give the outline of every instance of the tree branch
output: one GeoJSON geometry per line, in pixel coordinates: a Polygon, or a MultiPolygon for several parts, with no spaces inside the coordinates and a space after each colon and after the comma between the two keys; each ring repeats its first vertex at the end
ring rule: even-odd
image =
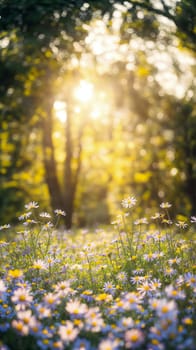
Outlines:
{"type": "MultiPolygon", "coordinates": [[[[162,1],[161,2],[163,6],[165,11],[161,10],[162,9],[155,8],[148,3],[144,2],[134,1],[130,1],[130,2],[133,6],[143,8],[158,15],[160,15],[166,17],[171,20],[175,22],[175,18],[169,11],[167,6],[166,8],[166,4],[162,1]]],[[[131,11],[131,10],[132,9],[128,10],[131,11]]]]}

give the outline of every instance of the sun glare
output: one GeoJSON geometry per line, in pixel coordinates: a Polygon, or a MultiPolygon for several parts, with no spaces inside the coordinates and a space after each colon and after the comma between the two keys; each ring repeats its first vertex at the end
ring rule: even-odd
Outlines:
{"type": "Polygon", "coordinates": [[[80,85],[76,87],[74,93],[74,97],[79,101],[83,103],[85,103],[91,100],[93,96],[94,92],[94,88],[92,84],[84,80],[81,80],[79,84],[80,85]]]}
{"type": "MultiPolygon", "coordinates": [[[[102,122],[107,120],[110,110],[111,103],[108,103],[108,99],[111,99],[111,95],[105,92],[107,91],[103,91],[103,86],[98,88],[92,83],[86,80],[80,80],[74,88],[71,93],[72,97],[73,98],[68,101],[71,105],[71,109],[70,107],[69,110],[72,115],[78,115],[82,118],[83,114],[88,114],[89,118],[96,121],[100,120],[102,122]]],[[[66,102],[58,99],[54,103],[53,107],[54,111],[54,115],[56,119],[62,123],[65,123],[67,119],[67,112],[68,106],[66,102]]]]}
{"type": "Polygon", "coordinates": [[[55,101],[53,106],[54,108],[56,117],[63,123],[65,122],[67,118],[66,103],[62,101],[55,101]]]}

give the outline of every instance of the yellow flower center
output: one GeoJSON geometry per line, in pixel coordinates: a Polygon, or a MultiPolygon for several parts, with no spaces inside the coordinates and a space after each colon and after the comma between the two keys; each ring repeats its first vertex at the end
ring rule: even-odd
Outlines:
{"type": "Polygon", "coordinates": [[[150,290],[150,288],[147,284],[146,286],[145,284],[144,289],[146,291],[150,290]]]}
{"type": "Polygon", "coordinates": [[[25,301],[26,300],[26,296],[24,295],[20,295],[19,298],[20,301],[25,301]]]}
{"type": "Polygon", "coordinates": [[[165,313],[169,312],[168,311],[168,306],[163,306],[162,308],[162,312],[165,313]]]}
{"type": "Polygon", "coordinates": [[[173,296],[176,296],[178,294],[176,290],[173,290],[172,293],[173,296]]]}
{"type": "Polygon", "coordinates": [[[22,323],[18,323],[16,326],[16,328],[18,331],[22,331],[23,327],[22,323]]]}
{"type": "Polygon", "coordinates": [[[131,337],[130,337],[132,342],[137,342],[139,338],[138,335],[139,334],[132,334],[131,337]]]}

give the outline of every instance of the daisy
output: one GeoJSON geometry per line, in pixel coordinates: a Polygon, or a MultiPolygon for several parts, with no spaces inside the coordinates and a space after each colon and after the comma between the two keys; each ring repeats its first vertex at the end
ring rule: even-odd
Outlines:
{"type": "Polygon", "coordinates": [[[118,273],[117,276],[118,281],[123,282],[121,283],[126,283],[128,279],[128,276],[126,272],[122,271],[118,273]]]}
{"type": "Polygon", "coordinates": [[[20,334],[24,335],[28,335],[29,333],[29,329],[28,325],[24,324],[21,320],[13,320],[12,323],[11,322],[13,328],[20,334]]]}
{"type": "Polygon", "coordinates": [[[11,299],[14,304],[16,304],[16,308],[17,310],[24,309],[32,303],[33,297],[30,295],[28,290],[24,288],[19,288],[15,290],[11,299]]]}
{"type": "Polygon", "coordinates": [[[50,222],[48,222],[42,226],[43,231],[44,230],[47,230],[53,227],[54,226],[52,222],[48,221],[50,222]]]}
{"type": "Polygon", "coordinates": [[[147,282],[149,281],[144,281],[144,283],[138,287],[137,286],[137,291],[139,292],[142,297],[151,295],[152,291],[153,291],[153,287],[152,287],[151,283],[147,282]]]}
{"type": "Polygon", "coordinates": [[[51,215],[49,213],[45,212],[41,212],[39,215],[40,217],[45,218],[51,218],[51,215]]]}
{"type": "Polygon", "coordinates": [[[155,290],[161,288],[161,284],[160,280],[155,278],[155,280],[154,278],[151,282],[151,286],[153,290],[155,290]]]}
{"type": "Polygon", "coordinates": [[[129,349],[133,349],[139,347],[144,341],[144,336],[142,332],[138,329],[133,329],[125,332],[125,347],[129,349]]]}
{"type": "Polygon", "coordinates": [[[78,329],[74,327],[73,323],[71,321],[67,321],[66,320],[65,325],[61,325],[59,328],[58,334],[59,334],[62,341],[66,343],[68,343],[74,341],[79,333],[79,331],[78,329]]]}
{"type": "Polygon", "coordinates": [[[134,324],[134,322],[132,318],[130,317],[124,317],[119,321],[118,325],[121,329],[126,330],[130,328],[133,328],[134,324]]]}
{"type": "Polygon", "coordinates": [[[171,207],[173,205],[168,202],[162,202],[160,205],[161,208],[163,209],[167,209],[171,207]]]}
{"type": "Polygon", "coordinates": [[[190,286],[194,288],[196,287],[196,275],[193,275],[193,274],[189,272],[184,275],[184,279],[187,284],[187,286],[190,286]]]}
{"type": "Polygon", "coordinates": [[[104,339],[106,340],[102,340],[99,345],[98,350],[113,350],[117,349],[118,343],[116,340],[104,339]]]}
{"type": "Polygon", "coordinates": [[[56,209],[55,211],[54,209],[54,213],[58,216],[66,216],[66,215],[65,211],[64,211],[60,209],[56,209]]]}
{"type": "Polygon", "coordinates": [[[94,317],[90,317],[90,315],[89,314],[87,318],[86,316],[86,320],[85,327],[87,331],[90,331],[94,333],[94,332],[96,333],[101,331],[101,330],[105,325],[103,318],[98,314],[99,315],[91,315],[94,317]]]}
{"type": "Polygon", "coordinates": [[[30,210],[34,208],[38,208],[39,206],[37,202],[33,201],[29,202],[29,203],[25,205],[26,210],[30,210]]]}
{"type": "Polygon", "coordinates": [[[176,288],[176,289],[171,285],[170,285],[166,287],[165,290],[167,297],[172,298],[176,300],[181,300],[185,299],[185,293],[181,290],[178,289],[180,288],[176,288]]]}
{"type": "Polygon", "coordinates": [[[153,220],[162,219],[163,218],[163,214],[156,212],[153,217],[152,215],[151,218],[153,220]]]}
{"type": "Polygon", "coordinates": [[[144,260],[149,261],[149,262],[152,261],[156,260],[157,256],[157,254],[155,253],[147,253],[149,254],[144,254],[143,258],[144,256],[144,260]]]}
{"type": "Polygon", "coordinates": [[[51,316],[51,310],[48,308],[40,304],[39,304],[36,309],[38,316],[39,320],[40,319],[46,318],[51,316]]]}
{"type": "Polygon", "coordinates": [[[179,264],[181,262],[181,258],[180,258],[176,257],[178,258],[169,259],[168,262],[171,267],[173,264],[179,264]]]}
{"type": "Polygon", "coordinates": [[[46,306],[47,307],[51,308],[51,309],[55,308],[56,305],[60,303],[60,301],[58,297],[58,295],[51,293],[49,293],[45,295],[43,299],[44,303],[46,306]]]}
{"type": "Polygon", "coordinates": [[[39,259],[35,261],[34,260],[32,267],[32,269],[39,270],[47,270],[47,265],[43,260],[39,259]]]}
{"type": "Polygon", "coordinates": [[[12,226],[9,224],[4,224],[6,225],[1,225],[0,228],[0,230],[7,229],[8,229],[12,226]]]}
{"type": "Polygon", "coordinates": [[[24,325],[27,325],[30,331],[30,329],[40,328],[40,324],[36,318],[36,317],[32,315],[32,311],[30,310],[21,310],[23,311],[19,311],[17,314],[18,319],[24,323],[24,325]]]}
{"type": "Polygon", "coordinates": [[[172,276],[176,274],[177,273],[176,269],[171,268],[167,268],[164,270],[164,274],[167,276],[172,276]]]}
{"type": "Polygon", "coordinates": [[[127,198],[123,199],[121,203],[122,207],[127,208],[131,208],[136,205],[137,200],[136,199],[134,196],[130,197],[129,195],[127,198]]]}
{"type": "Polygon", "coordinates": [[[184,229],[188,227],[188,224],[184,221],[178,221],[176,224],[176,226],[182,229],[184,229]]]}
{"type": "Polygon", "coordinates": [[[148,222],[147,218],[143,217],[145,218],[142,218],[135,220],[134,224],[136,225],[147,224],[148,224],[148,222]]]}
{"type": "Polygon", "coordinates": [[[34,220],[30,219],[28,219],[22,224],[25,226],[27,226],[33,224],[37,224],[38,222],[34,220]]]}
{"type": "Polygon", "coordinates": [[[104,292],[108,293],[112,295],[114,295],[116,291],[116,287],[111,283],[113,282],[108,282],[110,281],[106,282],[105,283],[103,288],[104,292]]]}
{"type": "Polygon", "coordinates": [[[138,296],[138,294],[134,292],[130,292],[126,294],[125,294],[124,298],[122,300],[123,304],[122,306],[124,310],[137,310],[138,308],[139,303],[140,305],[141,300],[141,296],[138,296]]]}
{"type": "Polygon", "coordinates": [[[133,276],[135,277],[131,277],[130,280],[130,281],[133,285],[141,283],[143,280],[144,282],[144,276],[133,276]]]}
{"type": "Polygon", "coordinates": [[[19,221],[28,219],[32,214],[32,212],[28,212],[23,214],[22,214],[18,217],[19,221]]]}
{"type": "Polygon", "coordinates": [[[67,303],[66,307],[66,311],[72,315],[74,317],[80,317],[86,313],[88,309],[87,305],[83,303],[79,303],[81,302],[78,300],[73,300],[75,301],[71,301],[67,303]]]}
{"type": "Polygon", "coordinates": [[[176,319],[178,311],[177,310],[177,306],[174,300],[169,301],[166,299],[161,299],[157,301],[157,308],[156,306],[157,315],[161,318],[166,319],[164,318],[168,319],[168,318],[172,320],[176,319]]]}
{"type": "Polygon", "coordinates": [[[63,350],[64,348],[63,342],[61,341],[55,341],[50,344],[50,349],[53,350],[63,350]]]}
{"type": "Polygon", "coordinates": [[[54,287],[55,291],[58,295],[59,297],[63,297],[69,295],[69,294],[73,294],[73,290],[70,286],[70,281],[66,280],[68,281],[62,281],[57,283],[54,287]]]}

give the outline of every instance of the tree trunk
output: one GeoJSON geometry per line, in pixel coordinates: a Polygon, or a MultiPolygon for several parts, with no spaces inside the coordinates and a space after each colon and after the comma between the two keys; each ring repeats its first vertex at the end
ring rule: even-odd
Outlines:
{"type": "Polygon", "coordinates": [[[47,113],[46,117],[44,117],[42,124],[42,134],[43,134],[42,138],[43,152],[45,172],[45,178],[48,188],[50,196],[51,206],[53,210],[58,209],[63,209],[63,197],[61,191],[57,174],[57,166],[54,154],[54,147],[52,139],[52,132],[53,128],[52,117],[52,106],[48,105],[47,109],[47,113]]]}
{"type": "Polygon", "coordinates": [[[49,103],[45,109],[46,113],[46,117],[43,118],[42,124],[42,128],[43,138],[42,136],[43,153],[45,172],[45,180],[47,184],[50,196],[52,210],[61,209],[65,211],[66,215],[64,219],[65,225],[67,229],[71,229],[73,220],[74,206],[75,195],[76,193],[79,175],[81,167],[82,141],[83,125],[80,128],[78,136],[77,155],[75,155],[76,166],[77,167],[73,168],[73,148],[74,146],[72,142],[71,113],[67,112],[67,116],[65,132],[66,139],[65,144],[65,151],[64,178],[64,189],[61,188],[60,185],[57,172],[57,164],[56,164],[54,148],[52,137],[53,125],[52,108],[52,104],[49,103]]]}
{"type": "Polygon", "coordinates": [[[183,132],[184,132],[184,139],[183,137],[184,144],[185,164],[186,182],[185,186],[187,194],[189,198],[191,206],[191,215],[195,215],[196,211],[196,171],[195,167],[196,157],[196,146],[195,142],[196,136],[196,126],[195,121],[194,123],[195,118],[193,115],[192,106],[186,105],[188,106],[185,105],[186,108],[184,109],[183,114],[185,121],[183,132]]]}
{"type": "Polygon", "coordinates": [[[65,191],[64,198],[65,200],[64,205],[64,209],[66,213],[65,222],[67,230],[72,227],[73,216],[74,210],[74,203],[78,182],[81,166],[82,144],[82,140],[83,130],[84,126],[82,125],[79,131],[78,137],[77,154],[76,159],[77,157],[77,164],[74,170],[72,165],[73,159],[73,148],[74,146],[72,142],[71,114],[68,110],[66,124],[66,134],[65,151],[66,157],[65,161],[64,176],[65,191]]]}
{"type": "Polygon", "coordinates": [[[196,149],[191,149],[191,146],[189,142],[188,144],[187,142],[185,151],[186,157],[186,189],[188,196],[190,200],[191,208],[191,215],[195,215],[196,211],[196,175],[194,167],[194,165],[196,157],[196,149]]]}
{"type": "Polygon", "coordinates": [[[188,164],[187,175],[187,192],[189,196],[191,204],[191,215],[195,215],[196,211],[196,179],[194,175],[192,164],[188,164]]]}

